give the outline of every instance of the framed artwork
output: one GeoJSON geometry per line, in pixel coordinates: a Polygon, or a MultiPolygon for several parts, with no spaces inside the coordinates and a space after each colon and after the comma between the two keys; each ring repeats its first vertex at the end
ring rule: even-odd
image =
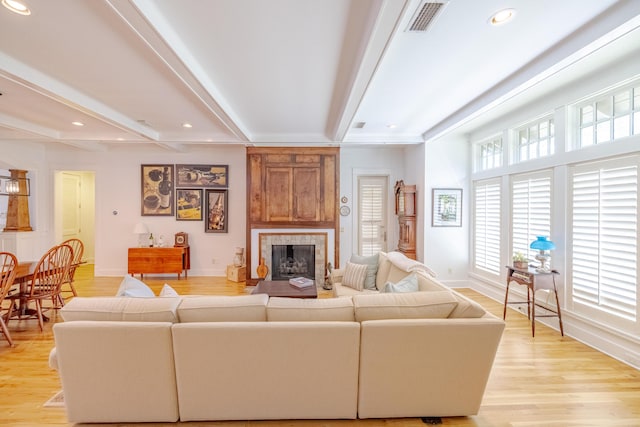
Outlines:
{"type": "Polygon", "coordinates": [[[176,189],[176,220],[195,221],[199,221],[203,219],[202,199],[203,191],[202,189],[176,189]]]}
{"type": "Polygon", "coordinates": [[[177,187],[194,187],[217,188],[228,188],[228,165],[194,165],[180,164],[176,166],[177,168],[177,187]]]}
{"type": "Polygon", "coordinates": [[[432,191],[432,227],[461,227],[462,223],[462,189],[434,188],[432,191]]]}
{"type": "Polygon", "coordinates": [[[174,172],[174,165],[168,164],[156,164],[154,165],[141,165],[141,215],[146,216],[174,216],[174,183],[175,179],[174,172]]]}
{"type": "Polygon", "coordinates": [[[228,230],[228,225],[227,221],[228,215],[227,209],[228,201],[228,190],[218,190],[209,189],[205,190],[206,198],[206,207],[205,232],[212,233],[226,233],[228,230]]]}

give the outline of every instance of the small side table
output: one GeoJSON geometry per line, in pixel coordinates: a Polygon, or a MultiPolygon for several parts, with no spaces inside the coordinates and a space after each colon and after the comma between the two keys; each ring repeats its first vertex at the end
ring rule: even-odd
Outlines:
{"type": "Polygon", "coordinates": [[[536,306],[543,309],[549,314],[540,314],[536,317],[558,317],[561,335],[564,336],[560,305],[555,280],[555,276],[559,274],[556,270],[545,272],[538,271],[534,268],[521,269],[510,266],[506,266],[507,270],[507,278],[503,319],[506,319],[507,307],[508,304],[527,304],[527,313],[528,317],[531,321],[532,331],[532,336],[535,337],[536,306]],[[556,311],[550,309],[535,302],[535,292],[542,289],[550,290],[554,293],[556,302],[556,311]],[[516,283],[527,287],[527,302],[508,302],[509,287],[511,282],[516,282],[516,283]]]}

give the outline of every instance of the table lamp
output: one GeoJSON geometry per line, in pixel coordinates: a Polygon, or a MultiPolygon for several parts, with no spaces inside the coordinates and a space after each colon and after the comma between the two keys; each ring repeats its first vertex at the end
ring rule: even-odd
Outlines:
{"type": "Polygon", "coordinates": [[[142,223],[137,223],[134,228],[133,233],[138,235],[138,243],[139,247],[144,247],[144,245],[142,241],[142,235],[144,234],[148,234],[149,230],[146,224],[142,223]]]}
{"type": "Polygon", "coordinates": [[[545,254],[545,251],[549,251],[555,249],[555,245],[552,241],[548,240],[546,236],[537,236],[536,240],[533,241],[530,245],[531,249],[539,250],[539,254],[534,257],[540,262],[540,267],[537,268],[537,271],[546,272],[550,271],[546,264],[550,258],[550,254],[545,254]]]}

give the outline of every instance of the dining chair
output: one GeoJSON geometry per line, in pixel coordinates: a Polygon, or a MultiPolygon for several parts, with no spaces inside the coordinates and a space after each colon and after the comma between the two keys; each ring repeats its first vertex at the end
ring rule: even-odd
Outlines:
{"type": "MultiPolygon", "coordinates": [[[[16,273],[17,261],[16,257],[12,253],[6,252],[0,252],[0,327],[1,331],[11,347],[13,347],[13,342],[10,334],[2,315],[2,308],[5,298],[13,286],[16,273]]],[[[10,307],[7,316],[8,316],[11,311],[10,307]]]]}
{"type": "Polygon", "coordinates": [[[72,247],[73,253],[73,257],[66,280],[63,282],[57,303],[56,301],[57,309],[64,305],[65,299],[63,294],[72,294],[67,299],[78,295],[74,285],[74,279],[77,268],[81,263],[84,251],[84,244],[80,239],[74,238],[64,240],[61,244],[66,244],[72,247]],[[65,285],[68,285],[68,289],[65,289],[65,285]]]}
{"type": "Polygon", "coordinates": [[[12,300],[12,305],[6,323],[11,319],[28,319],[37,318],[42,332],[44,330],[43,301],[49,299],[52,301],[52,308],[56,308],[56,305],[62,284],[67,277],[70,266],[73,259],[73,249],[68,244],[62,244],[50,248],[42,257],[38,262],[30,279],[18,294],[10,295],[7,297],[12,300]],[[31,301],[35,302],[36,307],[35,312],[28,307],[31,301]]]}

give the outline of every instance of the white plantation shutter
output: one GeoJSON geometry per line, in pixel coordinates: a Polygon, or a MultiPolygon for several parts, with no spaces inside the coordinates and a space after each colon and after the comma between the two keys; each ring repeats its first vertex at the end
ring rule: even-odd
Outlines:
{"type": "Polygon", "coordinates": [[[572,248],[572,298],[575,303],[603,311],[611,315],[635,322],[637,318],[638,206],[638,157],[600,162],[575,168],[571,177],[572,203],[573,207],[571,218],[572,248]]]}
{"type": "Polygon", "coordinates": [[[512,183],[512,251],[522,253],[531,261],[538,252],[529,248],[530,243],[538,236],[551,236],[551,177],[549,171],[542,174],[515,177],[512,183]]]}
{"type": "Polygon", "coordinates": [[[363,256],[368,256],[373,255],[381,251],[386,251],[385,231],[386,229],[386,202],[388,194],[387,191],[387,177],[381,176],[373,176],[369,177],[359,177],[359,202],[358,206],[359,224],[358,243],[359,241],[359,254],[363,256]]]}
{"type": "Polygon", "coordinates": [[[501,194],[499,181],[491,181],[489,182],[481,182],[475,183],[474,190],[474,268],[498,275],[499,275],[501,266],[500,242],[501,236],[500,200],[501,194]]]}

